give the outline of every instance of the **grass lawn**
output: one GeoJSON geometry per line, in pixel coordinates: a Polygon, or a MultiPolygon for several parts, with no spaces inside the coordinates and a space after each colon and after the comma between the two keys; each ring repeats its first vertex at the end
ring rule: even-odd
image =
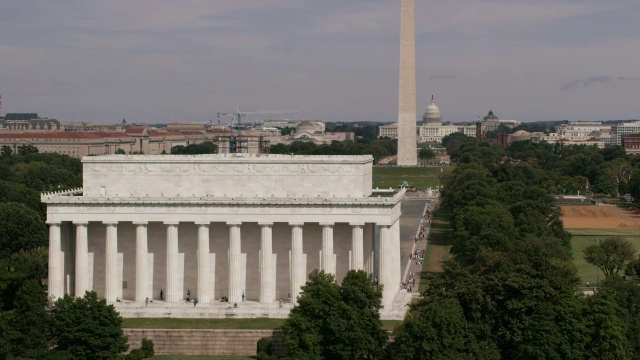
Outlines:
{"type": "Polygon", "coordinates": [[[596,284],[598,276],[602,282],[603,274],[593,265],[589,264],[584,260],[583,253],[585,248],[596,243],[600,239],[604,239],[613,236],[621,236],[632,243],[640,254],[640,235],[637,230],[621,229],[567,229],[572,235],[572,243],[573,261],[576,266],[583,285],[588,281],[592,285],[596,284]]]}
{"type": "MultiPolygon", "coordinates": [[[[248,319],[191,319],[169,318],[123,318],[123,328],[140,329],[252,329],[279,329],[283,324],[286,319],[270,319],[266,318],[248,319]]],[[[391,331],[402,322],[395,320],[383,320],[382,322],[385,329],[391,331]]]]}
{"type": "Polygon", "coordinates": [[[441,208],[436,208],[432,221],[427,245],[419,289],[420,292],[425,291],[428,284],[424,280],[428,274],[432,274],[442,272],[441,262],[449,257],[449,252],[451,247],[452,237],[452,230],[448,221],[448,214],[444,212],[441,208]]]}
{"type": "Polygon", "coordinates": [[[373,167],[373,187],[386,188],[396,188],[404,182],[402,181],[407,181],[409,185],[414,186],[419,190],[425,190],[430,187],[434,188],[440,185],[439,175],[451,172],[455,167],[450,166],[442,167],[442,173],[440,167],[373,167]]]}

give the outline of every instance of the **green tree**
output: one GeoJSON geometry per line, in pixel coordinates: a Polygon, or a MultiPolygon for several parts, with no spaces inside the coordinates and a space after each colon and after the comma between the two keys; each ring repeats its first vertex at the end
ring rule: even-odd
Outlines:
{"type": "Polygon", "coordinates": [[[284,334],[290,357],[294,359],[325,359],[326,351],[329,341],[336,341],[335,336],[332,332],[330,326],[331,320],[339,316],[340,306],[340,290],[332,275],[316,270],[309,275],[307,283],[302,288],[302,293],[298,299],[298,305],[292,309],[283,327],[284,334]]]}
{"type": "Polygon", "coordinates": [[[47,352],[50,346],[49,325],[49,315],[47,311],[48,299],[43,287],[38,280],[33,279],[29,279],[22,284],[16,294],[14,316],[11,325],[15,335],[12,340],[14,348],[14,355],[26,358],[37,358],[47,352]]]}
{"type": "Polygon", "coordinates": [[[594,193],[602,195],[612,196],[616,196],[618,193],[618,184],[613,176],[605,173],[602,173],[596,176],[595,181],[593,188],[594,193]]]}
{"type": "Polygon", "coordinates": [[[68,351],[77,359],[93,359],[108,360],[116,358],[128,349],[127,339],[122,330],[122,319],[115,310],[114,305],[107,305],[106,300],[98,300],[97,294],[93,291],[86,293],[83,298],[74,298],[67,295],[55,302],[51,310],[51,329],[56,350],[68,351]]]}
{"type": "Polygon", "coordinates": [[[342,315],[332,321],[331,327],[333,332],[337,335],[339,341],[330,343],[330,349],[329,359],[369,359],[376,358],[381,354],[383,347],[387,340],[387,334],[382,326],[379,313],[381,306],[382,293],[380,287],[374,287],[372,276],[363,271],[349,271],[343,280],[340,290],[343,308],[342,315]]]}
{"type": "Polygon", "coordinates": [[[613,278],[605,280],[600,292],[610,294],[621,309],[622,314],[621,319],[625,321],[627,325],[627,329],[626,336],[630,346],[631,353],[634,359],[640,359],[640,304],[637,299],[640,299],[640,288],[636,281],[625,281],[620,278],[613,278]]]}
{"type": "Polygon", "coordinates": [[[116,154],[121,155],[125,155],[126,153],[123,149],[119,148],[113,153],[116,154]]]}
{"type": "Polygon", "coordinates": [[[22,204],[16,203],[4,203],[0,205],[0,258],[7,258],[11,255],[21,250],[30,250],[41,246],[45,246],[48,242],[47,229],[39,214],[35,211],[22,204]]]}
{"type": "MultiPolygon", "coordinates": [[[[422,360],[437,359],[471,359],[471,351],[474,340],[470,335],[461,305],[456,299],[445,298],[431,301],[424,301],[411,307],[402,324],[395,329],[393,333],[394,341],[387,346],[385,353],[385,358],[390,359],[422,360]]],[[[494,353],[494,359],[498,354],[494,353]]]]}
{"type": "Polygon", "coordinates": [[[298,305],[291,312],[289,317],[283,326],[285,341],[288,346],[290,356],[294,359],[369,359],[378,357],[386,340],[386,334],[379,319],[381,292],[372,286],[371,276],[361,271],[352,271],[347,274],[341,287],[336,284],[333,275],[316,270],[309,275],[309,280],[302,288],[302,294],[298,299],[298,305]]]}
{"type": "Polygon", "coordinates": [[[635,250],[634,246],[623,238],[617,236],[604,239],[597,244],[589,245],[584,251],[584,258],[587,262],[596,266],[603,272],[606,277],[612,277],[617,276],[620,271],[624,269],[627,263],[633,261],[635,257],[635,250]]]}
{"type": "Polygon", "coordinates": [[[632,173],[628,186],[629,188],[629,192],[633,198],[636,204],[640,204],[640,169],[635,169],[632,173]]]}
{"type": "Polygon", "coordinates": [[[590,333],[590,338],[585,347],[585,358],[604,360],[619,360],[630,359],[630,355],[628,351],[629,344],[626,337],[627,325],[621,317],[621,309],[609,294],[603,293],[597,293],[587,299],[587,304],[584,315],[586,326],[590,333]]]}
{"type": "Polygon", "coordinates": [[[35,154],[39,153],[39,152],[38,148],[30,144],[26,145],[22,145],[18,147],[18,154],[23,155],[28,155],[35,154]]]}
{"type": "Polygon", "coordinates": [[[23,280],[26,279],[33,279],[39,281],[39,282],[47,278],[48,272],[48,249],[45,245],[28,250],[21,250],[11,255],[10,262],[14,268],[14,272],[15,276],[23,280]]]}
{"type": "Polygon", "coordinates": [[[0,181],[0,203],[9,203],[7,202],[21,203],[33,210],[37,211],[44,220],[46,213],[46,205],[40,201],[40,194],[38,191],[31,189],[24,185],[9,181],[0,181]]]}
{"type": "Polygon", "coordinates": [[[1,148],[0,152],[0,156],[3,157],[7,157],[11,156],[13,152],[10,146],[4,145],[1,148]]]}
{"type": "Polygon", "coordinates": [[[430,160],[434,158],[435,158],[435,152],[430,148],[421,148],[419,152],[419,157],[424,161],[430,160]]]}

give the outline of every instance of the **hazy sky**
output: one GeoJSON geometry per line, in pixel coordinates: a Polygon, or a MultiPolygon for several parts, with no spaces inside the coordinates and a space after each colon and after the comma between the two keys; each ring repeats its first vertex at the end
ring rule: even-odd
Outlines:
{"type": "MultiPolygon", "coordinates": [[[[238,104],[249,110],[298,109],[299,113],[288,117],[346,121],[353,120],[396,121],[397,103],[400,0],[1,0],[0,5],[0,92],[4,101],[4,112],[34,112],[64,120],[116,122],[126,117],[128,121],[158,122],[208,120],[217,113],[233,111],[238,104]]],[[[640,118],[640,0],[416,0],[418,85],[418,112],[421,116],[433,93],[446,121],[472,120],[492,108],[500,118],[528,121],[558,119],[584,120],[640,118]]]]}

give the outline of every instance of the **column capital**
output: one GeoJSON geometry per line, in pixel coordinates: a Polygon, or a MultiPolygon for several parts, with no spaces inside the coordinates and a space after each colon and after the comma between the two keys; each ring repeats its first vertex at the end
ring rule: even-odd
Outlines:
{"type": "Polygon", "coordinates": [[[304,226],[304,222],[289,222],[289,225],[293,227],[300,227],[304,226]]]}
{"type": "Polygon", "coordinates": [[[319,225],[323,227],[332,227],[336,224],[333,222],[320,222],[319,225]]]}
{"type": "Polygon", "coordinates": [[[103,221],[102,223],[105,225],[110,226],[108,225],[116,226],[120,223],[117,221],[103,221]]]}
{"type": "Polygon", "coordinates": [[[207,221],[197,221],[196,220],[195,225],[200,226],[210,226],[211,222],[207,221]]]}
{"type": "Polygon", "coordinates": [[[74,221],[73,224],[77,226],[88,226],[89,222],[87,221],[74,221]]]}
{"type": "Polygon", "coordinates": [[[259,225],[264,227],[265,226],[273,226],[274,223],[272,222],[258,222],[259,225]]]}
{"type": "Polygon", "coordinates": [[[135,225],[148,225],[148,221],[133,221],[132,224],[135,225]]]}
{"type": "Polygon", "coordinates": [[[228,221],[225,223],[229,226],[240,226],[242,225],[242,221],[228,221]]]}
{"type": "Polygon", "coordinates": [[[171,226],[175,226],[179,225],[179,222],[177,221],[164,221],[163,224],[166,225],[171,226]]]}
{"type": "Polygon", "coordinates": [[[362,227],[366,224],[363,222],[350,222],[349,225],[354,227],[358,227],[358,226],[362,227]]]}
{"type": "Polygon", "coordinates": [[[55,225],[59,226],[61,225],[61,221],[47,221],[46,223],[49,225],[55,225]]]}

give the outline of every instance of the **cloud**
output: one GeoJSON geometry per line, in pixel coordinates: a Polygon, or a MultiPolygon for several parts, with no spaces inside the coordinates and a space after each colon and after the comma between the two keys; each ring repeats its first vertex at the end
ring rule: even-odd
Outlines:
{"type": "Polygon", "coordinates": [[[640,81],[640,78],[631,77],[615,76],[591,76],[584,79],[574,80],[564,84],[561,88],[562,91],[567,91],[582,87],[588,87],[592,85],[609,84],[614,86],[619,83],[626,82],[631,82],[640,81]]]}
{"type": "Polygon", "coordinates": [[[457,76],[455,75],[434,75],[427,78],[430,80],[452,80],[457,79],[457,76]]]}

